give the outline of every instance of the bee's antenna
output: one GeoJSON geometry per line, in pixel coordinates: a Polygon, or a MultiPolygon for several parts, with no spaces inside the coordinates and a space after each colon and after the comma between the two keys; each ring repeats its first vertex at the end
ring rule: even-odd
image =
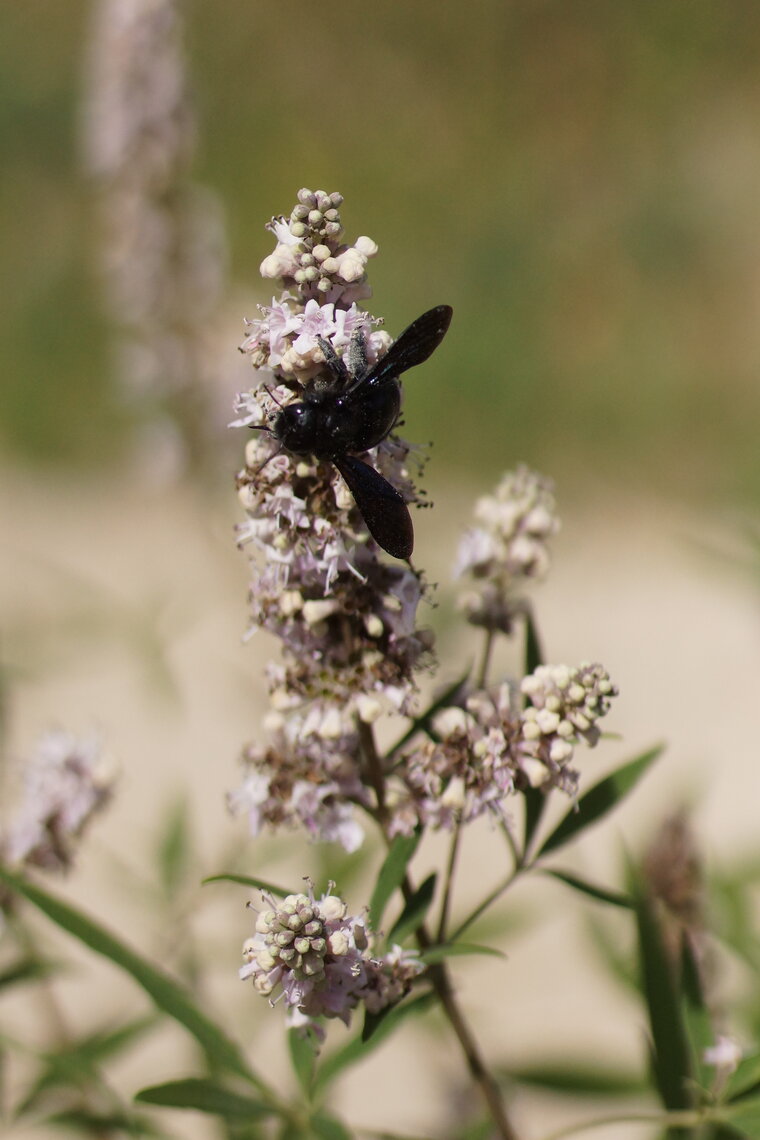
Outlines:
{"type": "Polygon", "coordinates": [[[281,444],[278,449],[265,459],[263,463],[255,470],[254,475],[258,476],[271,460],[275,458],[283,452],[283,448],[281,444]]]}
{"type": "Polygon", "coordinates": [[[281,403],[276,397],[271,389],[267,386],[263,386],[263,389],[272,400],[280,409],[284,406],[281,403]]]}

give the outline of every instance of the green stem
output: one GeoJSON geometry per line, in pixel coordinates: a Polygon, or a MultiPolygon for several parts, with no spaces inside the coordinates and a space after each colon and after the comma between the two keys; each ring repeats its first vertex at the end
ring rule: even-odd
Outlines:
{"type": "Polygon", "coordinates": [[[445,941],[450,907],[454,873],[460,844],[461,832],[461,824],[458,819],[453,833],[450,848],[442,899],[439,924],[436,941],[441,944],[445,941]]]}
{"type": "Polygon", "coordinates": [[[524,871],[530,869],[530,865],[524,864],[517,864],[501,883],[490,892],[481,902],[460,924],[450,936],[450,941],[456,942],[461,936],[493,903],[498,900],[501,896],[524,871]]]}
{"type": "Polygon", "coordinates": [[[482,689],[486,686],[488,671],[492,652],[495,640],[495,632],[491,629],[486,630],[486,637],[480,667],[478,671],[476,682],[476,688],[482,689]]]}
{"type": "MultiPolygon", "coordinates": [[[[445,1016],[452,1027],[462,1049],[471,1078],[479,1089],[488,1109],[500,1140],[519,1140],[509,1120],[497,1082],[486,1066],[474,1037],[457,1003],[446,964],[441,962],[429,965],[427,973],[445,1016]]],[[[385,783],[382,765],[371,726],[358,721],[361,755],[369,780],[375,791],[377,806],[374,816],[382,829],[386,843],[390,843],[387,833],[388,812],[385,796],[385,783]]],[[[421,952],[431,948],[433,941],[424,923],[415,932],[421,952]]],[[[407,903],[414,895],[415,889],[407,872],[401,885],[402,892],[407,903]]],[[[452,872],[459,840],[454,841],[448,866],[452,872]]],[[[448,903],[441,912],[443,923],[448,903]]]]}

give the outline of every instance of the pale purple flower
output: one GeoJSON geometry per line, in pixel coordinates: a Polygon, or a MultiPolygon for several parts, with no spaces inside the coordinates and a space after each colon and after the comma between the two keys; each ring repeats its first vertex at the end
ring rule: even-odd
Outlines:
{"type": "Polygon", "coordinates": [[[250,744],[243,753],[244,775],[241,785],[228,796],[228,806],[234,815],[246,815],[251,833],[258,836],[265,827],[275,829],[300,825],[313,840],[338,842],[349,852],[356,851],[364,839],[364,831],[355,816],[355,803],[366,802],[367,794],[362,784],[355,760],[358,750],[358,737],[350,719],[336,706],[313,703],[305,713],[291,712],[270,713],[267,719],[271,741],[269,748],[250,744]]]}
{"type": "Polygon", "coordinates": [[[240,971],[241,980],[251,979],[257,992],[270,998],[275,992],[284,999],[287,1006],[294,1006],[309,1018],[340,1018],[347,1026],[365,984],[369,942],[365,918],[348,915],[346,904],[337,895],[327,894],[316,900],[311,889],[308,894],[289,895],[278,904],[271,895],[262,895],[268,907],[258,913],[255,935],[245,943],[243,953],[247,963],[240,971]]]}
{"type": "Polygon", "coordinates": [[[715,1040],[715,1044],[703,1050],[703,1060],[705,1064],[713,1066],[727,1074],[735,1071],[743,1057],[743,1049],[735,1038],[726,1035],[718,1034],[715,1040]]]}
{"type": "Polygon", "coordinates": [[[435,829],[451,829],[458,823],[468,822],[487,812],[505,820],[505,798],[528,787],[539,787],[545,792],[555,787],[574,795],[580,774],[569,766],[579,739],[593,748],[600,736],[596,721],[608,711],[611,698],[618,693],[601,665],[573,667],[544,665],[522,681],[521,690],[532,703],[521,710],[518,691],[506,682],[494,689],[475,691],[468,696],[463,707],[444,707],[433,721],[434,737],[405,752],[394,770],[388,797],[391,814],[390,834],[411,834],[419,824],[435,829]]]}
{"type": "Polygon", "coordinates": [[[21,801],[7,824],[3,853],[9,862],[33,864],[51,870],[65,870],[71,865],[81,836],[92,817],[102,809],[112,794],[115,778],[112,767],[104,761],[100,744],[96,738],[76,738],[65,731],[51,731],[41,738],[34,753],[23,768],[23,793],[21,801]]]}
{"type": "Polygon", "coordinates": [[[372,1014],[401,999],[424,968],[417,954],[395,946],[383,958],[372,958],[371,951],[373,937],[365,916],[349,915],[346,903],[337,895],[329,893],[316,900],[311,887],[308,894],[289,895],[279,903],[269,894],[261,892],[267,908],[258,912],[255,935],[244,944],[243,953],[246,963],[240,970],[241,980],[251,980],[257,992],[270,999],[271,1005],[281,998],[292,1013],[291,1024],[306,1026],[323,1019],[341,1019],[348,1027],[353,1010],[362,1002],[372,1014]]]}
{"type": "MultiPolygon", "coordinates": [[[[582,740],[590,747],[595,746],[601,736],[597,721],[609,711],[610,700],[619,693],[601,665],[585,663],[577,667],[541,665],[521,682],[521,691],[531,701],[521,714],[523,742],[522,753],[526,760],[537,761],[546,771],[538,773],[537,783],[556,785],[573,794],[579,775],[569,767],[577,741],[582,740]]],[[[525,772],[536,771],[535,765],[524,763],[525,772]]]]}
{"type": "Polygon", "coordinates": [[[461,598],[461,605],[471,623],[510,634],[514,617],[523,607],[521,593],[530,580],[544,578],[549,566],[548,541],[559,529],[551,481],[521,466],[503,477],[493,495],[483,497],[476,502],[475,514],[478,525],[467,532],[460,543],[455,569],[456,576],[466,579],[471,585],[461,598]]]}

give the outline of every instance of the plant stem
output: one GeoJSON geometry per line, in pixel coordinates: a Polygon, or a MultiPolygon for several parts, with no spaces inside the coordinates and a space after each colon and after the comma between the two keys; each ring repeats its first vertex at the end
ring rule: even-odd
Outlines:
{"type": "Polygon", "coordinates": [[[501,896],[522,872],[528,869],[528,865],[521,864],[514,867],[501,883],[490,892],[482,901],[460,924],[450,937],[450,941],[456,941],[464,932],[470,926],[474,923],[487,908],[501,896]]]}
{"type": "MultiPolygon", "coordinates": [[[[428,966],[428,974],[443,1011],[460,1043],[471,1077],[483,1096],[499,1136],[504,1140],[518,1140],[517,1134],[509,1121],[497,1082],[486,1066],[474,1037],[457,1003],[446,964],[442,962],[428,966]]],[[[424,924],[416,932],[417,941],[423,952],[433,944],[424,924]]],[[[408,900],[416,892],[407,874],[402,885],[404,897],[408,900]]]]}
{"type": "MultiPolygon", "coordinates": [[[[457,1003],[446,964],[441,962],[428,966],[428,974],[443,1011],[460,1043],[472,1080],[479,1088],[501,1140],[518,1140],[517,1134],[509,1121],[497,1082],[486,1066],[474,1037],[457,1003]]],[[[382,766],[371,725],[358,721],[361,754],[369,779],[376,792],[377,808],[373,814],[382,828],[386,843],[390,843],[386,828],[388,813],[385,798],[385,784],[382,766]]],[[[441,930],[445,924],[448,894],[458,847],[458,834],[452,843],[444,902],[441,915],[441,930]]],[[[417,943],[423,952],[434,944],[423,922],[416,932],[417,943]]],[[[402,892],[407,902],[414,896],[415,889],[407,872],[401,885],[402,892]]]]}
{"type": "Polygon", "coordinates": [[[487,629],[481,662],[476,681],[476,688],[484,688],[486,684],[491,655],[495,639],[495,635],[493,629],[487,629]]]}
{"type": "Polygon", "coordinates": [[[446,937],[446,929],[448,921],[452,890],[453,876],[456,863],[461,835],[461,826],[457,821],[452,837],[441,905],[440,916],[436,940],[439,943],[443,943],[446,937]]]}

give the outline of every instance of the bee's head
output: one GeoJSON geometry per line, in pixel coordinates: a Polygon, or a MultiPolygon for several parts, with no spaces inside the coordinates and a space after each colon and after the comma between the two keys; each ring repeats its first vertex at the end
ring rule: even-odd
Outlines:
{"type": "Polygon", "coordinates": [[[314,452],[316,441],[315,437],[317,412],[315,408],[304,402],[296,402],[282,408],[274,420],[273,433],[282,444],[285,449],[299,455],[307,455],[314,452]]]}

